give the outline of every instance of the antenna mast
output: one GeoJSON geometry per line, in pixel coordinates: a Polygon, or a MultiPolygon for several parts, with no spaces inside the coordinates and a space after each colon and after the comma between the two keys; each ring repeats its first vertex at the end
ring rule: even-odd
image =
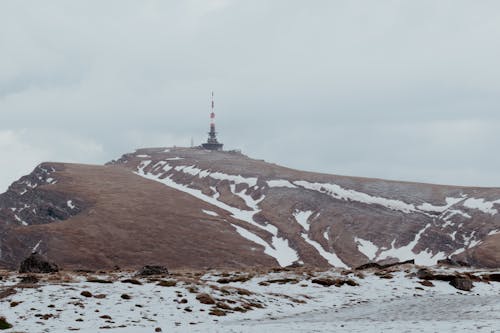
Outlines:
{"type": "Polygon", "coordinates": [[[214,93],[212,90],[211,96],[210,117],[210,127],[209,136],[207,142],[207,143],[202,144],[203,148],[207,149],[208,150],[222,150],[223,144],[218,142],[216,135],[217,133],[215,127],[215,112],[214,110],[215,106],[214,97],[214,93]]]}

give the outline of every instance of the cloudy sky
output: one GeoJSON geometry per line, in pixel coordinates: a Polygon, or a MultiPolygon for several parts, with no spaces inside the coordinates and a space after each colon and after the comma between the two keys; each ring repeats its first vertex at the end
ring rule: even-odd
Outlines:
{"type": "Polygon", "coordinates": [[[6,0],[0,2],[0,192],[18,177],[31,171],[41,161],[104,163],[136,148],[154,146],[189,146],[192,137],[197,144],[206,139],[210,90],[215,90],[219,136],[228,148],[241,148],[247,155],[296,168],[348,175],[467,185],[500,186],[500,36],[500,1],[449,0],[388,1],[200,0],[166,1],[88,0],[76,1],[56,0],[42,1],[6,0]]]}

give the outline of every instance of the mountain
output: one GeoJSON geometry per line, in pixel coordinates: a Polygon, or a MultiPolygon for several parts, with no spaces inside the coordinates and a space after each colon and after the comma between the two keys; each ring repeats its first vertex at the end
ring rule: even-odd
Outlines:
{"type": "Polygon", "coordinates": [[[103,166],[59,163],[42,163],[30,174],[13,183],[6,193],[0,195],[0,267],[15,268],[34,248],[67,269],[135,268],[147,264],[162,264],[172,268],[192,268],[306,265],[321,267],[353,267],[370,262],[415,259],[417,264],[432,265],[438,260],[448,257],[480,267],[500,267],[500,189],[447,186],[340,176],[300,171],[250,158],[238,152],[209,151],[195,148],[151,148],[137,150],[103,166]]]}

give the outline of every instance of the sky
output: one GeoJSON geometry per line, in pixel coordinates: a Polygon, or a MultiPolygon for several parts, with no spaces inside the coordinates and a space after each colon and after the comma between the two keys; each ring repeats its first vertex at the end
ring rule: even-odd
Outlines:
{"type": "Polygon", "coordinates": [[[500,1],[424,0],[415,1],[257,0],[148,0],[68,1],[6,0],[0,2],[0,191],[43,161],[101,164],[141,147],[189,146],[192,138],[197,145],[207,138],[210,92],[215,90],[218,137],[228,149],[239,149],[251,157],[299,169],[336,174],[446,184],[500,187],[500,155],[496,149],[500,146],[500,1]]]}

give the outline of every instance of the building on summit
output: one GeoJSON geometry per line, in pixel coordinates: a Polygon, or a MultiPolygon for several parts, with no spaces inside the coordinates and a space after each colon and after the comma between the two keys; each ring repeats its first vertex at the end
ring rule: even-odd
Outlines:
{"type": "Polygon", "coordinates": [[[223,144],[218,142],[216,135],[217,133],[215,129],[215,122],[214,101],[214,94],[212,91],[211,99],[211,103],[210,124],[210,130],[208,134],[209,136],[207,142],[202,144],[202,148],[209,150],[222,150],[223,146],[223,144]]]}

